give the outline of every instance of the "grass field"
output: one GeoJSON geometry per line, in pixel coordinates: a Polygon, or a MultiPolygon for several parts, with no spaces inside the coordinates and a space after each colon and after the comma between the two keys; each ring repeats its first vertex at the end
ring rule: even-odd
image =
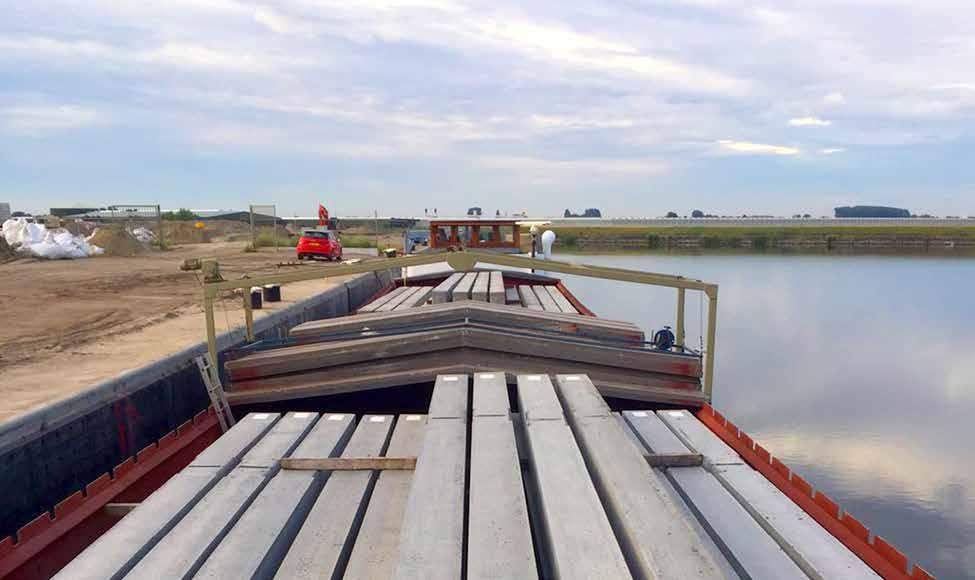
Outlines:
{"type": "Polygon", "coordinates": [[[698,239],[704,247],[724,247],[740,245],[744,242],[754,247],[774,246],[780,242],[813,241],[846,242],[870,240],[934,240],[975,241],[975,226],[808,226],[795,227],[773,226],[685,226],[561,227],[553,228],[557,235],[557,245],[565,247],[588,246],[611,246],[625,242],[631,246],[636,242],[644,242],[648,248],[668,247],[675,240],[698,239]]]}

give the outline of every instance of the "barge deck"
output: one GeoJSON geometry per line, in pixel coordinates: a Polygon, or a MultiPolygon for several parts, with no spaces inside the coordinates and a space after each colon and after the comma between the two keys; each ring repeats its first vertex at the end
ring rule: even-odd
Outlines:
{"type": "Polygon", "coordinates": [[[323,412],[251,413],[63,570],[58,578],[440,578],[877,578],[876,573],[750,466],[688,410],[638,410],[613,413],[586,375],[520,375],[511,399],[503,372],[438,376],[427,414],[363,415],[323,412]],[[337,457],[349,461],[328,463],[315,462],[337,457]]]}

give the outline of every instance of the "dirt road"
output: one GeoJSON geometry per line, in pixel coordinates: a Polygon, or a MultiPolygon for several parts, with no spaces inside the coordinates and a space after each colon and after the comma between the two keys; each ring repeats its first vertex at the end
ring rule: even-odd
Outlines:
{"type": "MultiPolygon", "coordinates": [[[[204,338],[200,283],[195,273],[178,270],[184,258],[215,257],[220,261],[222,274],[229,279],[248,273],[330,267],[325,263],[278,267],[279,263],[295,259],[291,250],[243,253],[243,243],[228,242],[191,245],[131,258],[113,257],[58,261],[20,260],[0,266],[0,421],[77,392],[99,382],[197,343],[204,338]]],[[[255,314],[282,308],[325,289],[334,283],[322,280],[290,284],[283,289],[283,301],[255,314]]],[[[243,324],[242,309],[238,300],[219,301],[216,319],[219,332],[243,324]]]]}

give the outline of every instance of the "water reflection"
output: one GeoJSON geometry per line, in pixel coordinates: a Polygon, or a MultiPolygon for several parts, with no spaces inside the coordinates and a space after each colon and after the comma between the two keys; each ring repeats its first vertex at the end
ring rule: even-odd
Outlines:
{"type": "MultiPolygon", "coordinates": [[[[720,284],[715,394],[714,405],[848,510],[941,578],[975,578],[975,421],[975,330],[974,259],[947,257],[727,255],[721,256],[656,255],[558,256],[571,261],[680,274],[720,284]]],[[[567,277],[570,289],[599,316],[631,320],[650,330],[674,324],[676,291],[567,277]]],[[[687,308],[688,344],[699,345],[700,312],[697,298],[689,293],[687,308]]]]}

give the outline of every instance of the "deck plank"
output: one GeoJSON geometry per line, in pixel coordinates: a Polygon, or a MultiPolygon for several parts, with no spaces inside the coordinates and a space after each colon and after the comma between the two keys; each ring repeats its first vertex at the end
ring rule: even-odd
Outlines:
{"type": "Polygon", "coordinates": [[[179,578],[192,575],[216,547],[263,486],[278,470],[277,459],[287,456],[306,434],[317,418],[317,413],[297,413],[293,412],[280,419],[264,437],[244,455],[239,465],[217,483],[179,522],[167,535],[162,538],[125,577],[134,579],[151,578],[179,578]]]}
{"type": "MultiPolygon", "coordinates": [[[[345,577],[360,580],[386,580],[391,577],[397,560],[400,537],[400,530],[413,478],[413,471],[394,470],[381,472],[374,488],[345,572],[345,577]]],[[[419,453],[426,422],[426,415],[399,415],[386,455],[392,457],[415,457],[419,453]]]]}
{"type": "Polygon", "coordinates": [[[462,567],[467,440],[468,377],[455,375],[451,377],[438,377],[433,393],[423,441],[402,524],[398,558],[393,577],[399,580],[454,580],[462,576],[462,567]]]}
{"type": "Polygon", "coordinates": [[[451,301],[451,296],[453,288],[460,282],[464,275],[464,272],[455,272],[446,278],[446,279],[433,289],[431,296],[433,304],[447,303],[451,301]]]}
{"type": "Polygon", "coordinates": [[[471,290],[471,299],[475,301],[484,302],[488,301],[490,281],[490,272],[483,271],[477,273],[477,276],[471,290]]]}
{"type": "Polygon", "coordinates": [[[169,480],[118,523],[101,536],[59,572],[54,578],[91,580],[122,577],[209,491],[274,424],[281,416],[276,413],[250,413],[197,456],[191,464],[169,480]]]}
{"type": "Polygon", "coordinates": [[[543,310],[547,312],[562,312],[562,310],[549,293],[546,286],[538,285],[533,285],[532,288],[543,310]]]}
{"type": "Polygon", "coordinates": [[[471,300],[471,292],[478,274],[477,272],[467,272],[454,288],[451,292],[451,302],[461,302],[467,300],[471,300]]]}
{"type": "Polygon", "coordinates": [[[399,311],[427,304],[433,289],[429,287],[418,287],[417,291],[394,308],[395,311],[399,311]]]}
{"type": "Polygon", "coordinates": [[[393,289],[385,294],[366,304],[359,308],[357,312],[364,313],[374,312],[391,300],[396,298],[406,291],[407,287],[401,286],[393,289]]]}
{"type": "Polygon", "coordinates": [[[813,578],[877,578],[876,574],[857,557],[761,475],[749,466],[692,414],[686,411],[661,411],[656,415],[686,439],[690,448],[696,449],[705,456],[709,472],[724,486],[807,575],[813,578]],[[739,461],[732,461],[731,453],[739,461]]]}
{"type": "MultiPolygon", "coordinates": [[[[340,577],[352,548],[351,540],[357,527],[357,522],[364,510],[368,492],[378,474],[370,471],[345,471],[331,473],[276,573],[275,578],[297,579],[331,577],[340,577]]],[[[341,457],[373,457],[380,456],[386,445],[394,418],[388,415],[364,415],[341,457]]]]}
{"type": "Polygon", "coordinates": [[[555,286],[544,286],[544,287],[552,298],[556,303],[562,312],[575,314],[579,312],[577,310],[564,294],[555,286]]]}
{"type": "MultiPolygon", "coordinates": [[[[235,578],[266,577],[277,568],[311,502],[320,490],[325,474],[309,471],[294,471],[282,470],[275,475],[202,566],[194,578],[235,578]]],[[[325,414],[316,424],[291,455],[291,457],[335,457],[352,430],[354,416],[350,414],[325,414]]]]}
{"type": "MultiPolygon", "coordinates": [[[[645,338],[643,331],[631,322],[617,321],[568,313],[543,312],[540,308],[534,311],[510,305],[474,302],[463,302],[458,304],[448,303],[433,304],[413,309],[398,310],[388,313],[367,313],[307,322],[294,327],[288,335],[295,338],[309,338],[327,336],[338,333],[360,332],[424,324],[434,324],[467,317],[475,321],[506,325],[527,324],[553,331],[609,337],[629,342],[643,342],[645,338]]],[[[520,297],[516,297],[519,307],[521,303],[520,297]]],[[[514,293],[518,288],[511,288],[514,293]]]]}
{"type": "Polygon", "coordinates": [[[499,304],[506,304],[506,290],[504,284],[503,275],[501,271],[497,270],[492,270],[489,274],[489,302],[499,304]]]}
{"type": "Polygon", "coordinates": [[[393,310],[416,294],[421,289],[418,287],[409,287],[405,286],[401,288],[404,290],[375,310],[378,312],[388,312],[393,310]]]}
{"type": "MultiPolygon", "coordinates": [[[[805,574],[711,473],[704,467],[666,468],[663,472],[734,569],[741,575],[756,578],[806,578],[805,574]]],[[[685,411],[662,411],[655,415],[651,412],[641,415],[628,411],[623,414],[648,450],[654,452],[704,452],[687,444],[668,422],[668,418],[678,419],[679,414],[691,415],[685,411]],[[656,416],[671,430],[671,435],[657,427],[647,428],[656,423],[656,416]],[[678,434],[676,442],[672,434],[678,434]]],[[[716,455],[719,461],[728,462],[733,458],[717,445],[707,445],[716,455]]],[[[680,418],[680,424],[685,432],[701,435],[686,418],[680,418]]]]}
{"type": "Polygon", "coordinates": [[[536,311],[543,311],[545,310],[535,292],[532,288],[532,286],[526,285],[518,285],[517,288],[522,302],[525,308],[536,311]]]}
{"type": "Polygon", "coordinates": [[[507,384],[503,373],[477,373],[474,379],[474,397],[471,444],[468,558],[467,579],[517,578],[526,579],[538,577],[535,561],[522,476],[508,398],[507,384]]]}
{"type": "Polygon", "coordinates": [[[542,375],[519,375],[518,380],[518,391],[530,456],[538,491],[542,523],[551,553],[546,559],[550,562],[555,576],[564,579],[589,579],[593,578],[614,579],[631,577],[607,515],[603,508],[573,435],[562,414],[559,402],[549,377],[542,375]]]}
{"type": "Polygon", "coordinates": [[[660,480],[644,459],[642,450],[634,445],[590,380],[584,375],[559,375],[557,379],[558,391],[570,423],[632,572],[638,578],[713,578],[722,576],[720,567],[711,557],[699,535],[684,519],[678,506],[662,488],[660,480]]]}

